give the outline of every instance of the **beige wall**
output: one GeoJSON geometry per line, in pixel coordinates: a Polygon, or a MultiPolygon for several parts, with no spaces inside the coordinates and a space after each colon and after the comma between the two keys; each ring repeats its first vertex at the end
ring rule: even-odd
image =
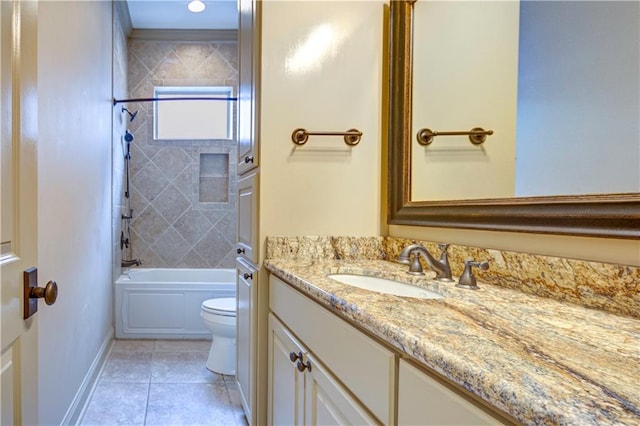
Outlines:
{"type": "Polygon", "coordinates": [[[324,2],[267,2],[263,4],[262,29],[262,60],[260,106],[260,242],[268,235],[379,235],[380,229],[382,132],[383,54],[383,2],[334,2],[329,9],[324,2]],[[358,146],[348,148],[341,137],[311,136],[305,146],[297,148],[290,139],[293,130],[301,127],[314,131],[344,131],[355,127],[364,133],[358,146]]]}
{"type": "Polygon", "coordinates": [[[39,5],[38,44],[38,122],[40,137],[38,141],[38,240],[39,276],[57,280],[59,290],[58,299],[53,306],[41,305],[39,312],[39,424],[46,425],[60,424],[72,405],[94,360],[103,346],[112,337],[112,261],[111,198],[112,58],[112,5],[109,1],[55,2],[41,1],[39,5]]]}

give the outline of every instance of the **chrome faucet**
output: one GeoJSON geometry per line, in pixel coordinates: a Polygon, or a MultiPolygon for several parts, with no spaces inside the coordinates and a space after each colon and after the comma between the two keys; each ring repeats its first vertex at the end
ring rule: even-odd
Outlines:
{"type": "Polygon", "coordinates": [[[453,282],[452,275],[447,254],[447,249],[450,244],[439,243],[438,246],[441,251],[440,260],[436,260],[424,246],[417,244],[411,244],[403,249],[397,260],[401,263],[410,265],[409,274],[416,275],[424,275],[420,261],[420,256],[423,256],[427,264],[432,270],[436,272],[436,279],[442,281],[453,282]],[[411,254],[413,254],[413,262],[411,259],[411,254]]]}
{"type": "Polygon", "coordinates": [[[136,259],[128,260],[122,259],[121,262],[121,266],[124,267],[136,266],[140,266],[142,262],[141,263],[140,259],[136,259]]]}

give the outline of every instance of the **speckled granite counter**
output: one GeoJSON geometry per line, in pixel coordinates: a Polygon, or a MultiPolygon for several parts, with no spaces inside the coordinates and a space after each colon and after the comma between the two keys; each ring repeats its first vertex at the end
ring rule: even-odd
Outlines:
{"type": "Polygon", "coordinates": [[[479,282],[481,289],[476,291],[456,288],[453,284],[436,282],[424,277],[416,278],[406,274],[407,266],[382,260],[308,260],[271,258],[264,262],[267,270],[286,281],[342,318],[363,328],[412,358],[472,392],[525,424],[640,424],[640,320],[573,305],[479,282]],[[341,284],[325,276],[330,273],[349,273],[373,275],[413,283],[442,294],[446,298],[437,300],[422,300],[375,293],[341,284]]]}

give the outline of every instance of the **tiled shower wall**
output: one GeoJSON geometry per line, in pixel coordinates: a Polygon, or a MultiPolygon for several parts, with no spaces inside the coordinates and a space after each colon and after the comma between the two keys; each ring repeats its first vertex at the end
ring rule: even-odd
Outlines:
{"type": "MultiPolygon", "coordinates": [[[[236,214],[236,140],[230,140],[153,140],[153,102],[141,102],[126,105],[132,111],[139,111],[135,120],[127,125],[135,138],[131,145],[130,180],[130,205],[133,210],[131,225],[131,257],[141,259],[143,267],[233,268],[235,264],[236,214]]],[[[153,86],[232,86],[237,94],[237,42],[207,42],[163,41],[130,39],[128,46],[128,89],[130,98],[153,98],[153,86]]]]}

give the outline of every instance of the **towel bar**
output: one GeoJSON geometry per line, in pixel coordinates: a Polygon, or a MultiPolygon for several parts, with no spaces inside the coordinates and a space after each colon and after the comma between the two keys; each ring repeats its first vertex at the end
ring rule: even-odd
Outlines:
{"type": "Polygon", "coordinates": [[[308,140],[310,136],[344,136],[344,140],[346,145],[353,146],[357,145],[360,141],[363,134],[362,132],[356,129],[350,129],[345,132],[310,131],[303,128],[298,128],[293,131],[291,138],[293,142],[297,145],[304,145],[308,140]]]}
{"type": "Polygon", "coordinates": [[[431,129],[427,128],[420,129],[417,134],[417,140],[420,145],[426,146],[432,143],[435,136],[447,136],[468,135],[471,143],[475,145],[479,145],[485,142],[487,135],[492,135],[494,130],[485,130],[479,126],[468,131],[448,131],[444,132],[432,131],[431,129]]]}

